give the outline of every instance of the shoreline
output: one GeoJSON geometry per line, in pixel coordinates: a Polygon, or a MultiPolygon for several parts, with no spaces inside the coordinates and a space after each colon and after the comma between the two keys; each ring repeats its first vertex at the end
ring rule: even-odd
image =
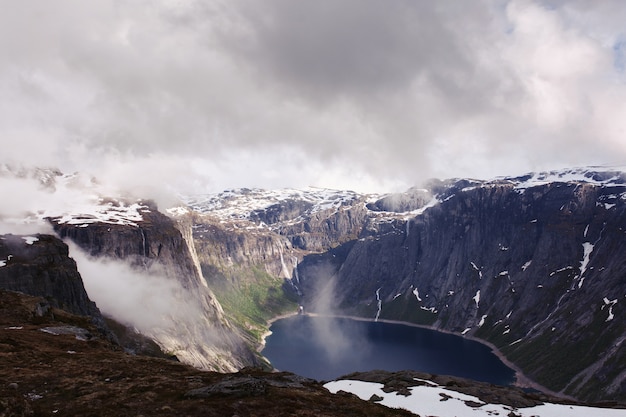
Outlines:
{"type": "MultiPolygon", "coordinates": [[[[553,391],[527,377],[520,368],[509,360],[504,355],[496,346],[489,342],[473,336],[462,335],[451,331],[439,329],[429,325],[425,325],[396,320],[382,319],[377,319],[346,315],[337,315],[314,313],[305,313],[301,315],[315,317],[340,318],[366,322],[379,322],[404,325],[412,327],[427,329],[443,333],[462,337],[482,344],[488,347],[501,362],[515,372],[515,381],[510,385],[519,388],[526,389],[530,388],[538,391],[544,394],[568,400],[575,401],[573,397],[553,391]]],[[[275,321],[299,315],[296,311],[295,313],[284,314],[273,318],[267,321],[268,329],[275,321]]],[[[262,335],[262,339],[257,351],[260,355],[266,343],[265,339],[273,333],[269,330],[262,335]]]]}
{"type": "Polygon", "coordinates": [[[269,319],[266,323],[268,330],[261,335],[261,339],[257,347],[256,352],[260,355],[266,360],[270,363],[261,353],[264,348],[266,344],[266,338],[270,336],[272,333],[268,328],[276,321],[298,315],[298,311],[291,313],[286,313],[269,319]]]}

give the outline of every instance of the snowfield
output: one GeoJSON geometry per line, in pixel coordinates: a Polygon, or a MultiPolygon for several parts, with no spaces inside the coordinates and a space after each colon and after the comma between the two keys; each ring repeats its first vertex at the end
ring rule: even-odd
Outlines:
{"type": "Polygon", "coordinates": [[[457,416],[480,417],[506,416],[513,412],[515,416],[526,417],[626,417],[626,409],[612,409],[547,403],[533,407],[523,408],[516,408],[500,404],[488,404],[473,396],[446,389],[430,381],[420,380],[424,385],[409,388],[411,395],[404,396],[394,392],[387,393],[382,390],[384,384],[354,380],[338,380],[329,382],[324,385],[330,392],[335,393],[342,391],[353,393],[363,400],[368,400],[374,395],[383,398],[379,403],[390,408],[401,408],[422,416],[453,417],[457,416]]]}

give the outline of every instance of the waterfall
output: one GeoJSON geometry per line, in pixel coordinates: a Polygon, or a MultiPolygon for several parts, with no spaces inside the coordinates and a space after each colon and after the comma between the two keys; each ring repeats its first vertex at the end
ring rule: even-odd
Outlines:
{"type": "Polygon", "coordinates": [[[191,256],[192,261],[197,273],[200,282],[204,287],[208,288],[208,285],[202,273],[200,264],[193,240],[193,234],[192,230],[190,226],[187,227],[179,222],[176,222],[177,227],[181,233],[182,237],[185,242],[191,256]]]}
{"type": "Polygon", "coordinates": [[[379,318],[381,311],[382,305],[382,301],[380,297],[380,291],[382,287],[381,287],[376,290],[376,294],[377,304],[378,309],[375,317],[375,321],[377,322],[379,318]]]}
{"type": "Polygon", "coordinates": [[[148,254],[145,233],[141,227],[139,227],[139,229],[141,233],[142,238],[143,256],[142,261],[145,269],[148,270],[148,266],[147,262],[148,254]]]}
{"type": "Polygon", "coordinates": [[[297,257],[293,257],[294,268],[294,272],[293,277],[295,278],[296,282],[299,286],[300,283],[299,281],[298,266],[298,261],[297,257]]]}
{"type": "Polygon", "coordinates": [[[284,261],[282,246],[278,246],[280,255],[281,267],[281,272],[284,276],[285,278],[290,279],[291,279],[291,274],[290,274],[286,265],[284,261]]]}

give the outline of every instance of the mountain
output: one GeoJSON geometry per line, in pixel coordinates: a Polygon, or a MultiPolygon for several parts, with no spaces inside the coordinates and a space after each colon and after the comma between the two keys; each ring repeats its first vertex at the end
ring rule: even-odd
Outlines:
{"type": "MultiPolygon", "coordinates": [[[[232,326],[223,313],[222,308],[203,278],[190,248],[193,243],[187,241],[173,220],[163,214],[150,202],[137,202],[130,204],[115,200],[110,200],[101,206],[102,211],[89,215],[81,213],[48,218],[58,235],[75,243],[93,259],[121,262],[141,276],[148,277],[148,285],[154,282],[155,288],[161,288],[164,282],[166,294],[158,294],[149,314],[163,315],[155,318],[160,324],[140,328],[141,333],[155,340],[165,352],[175,355],[181,361],[203,369],[231,372],[246,366],[261,364],[238,330],[232,326]],[[162,309],[158,304],[169,304],[162,309]]],[[[129,274],[129,288],[136,284],[131,281],[137,274],[129,274]]]]}
{"type": "MultiPolygon", "coordinates": [[[[312,188],[297,190],[238,189],[216,194],[184,197],[181,205],[161,212],[151,201],[109,197],[84,190],[97,183],[74,174],[68,176],[55,170],[19,171],[18,179],[38,181],[48,206],[10,213],[23,218],[45,220],[70,246],[68,255],[75,259],[87,293],[105,314],[155,340],[165,352],[199,368],[232,372],[250,365],[266,365],[257,353],[270,319],[295,312],[300,304],[307,311],[411,322],[481,340],[495,347],[528,377],[551,391],[586,401],[626,401],[626,376],[625,323],[621,316],[626,292],[626,262],[619,254],[624,252],[626,177],[622,168],[592,167],[498,178],[488,181],[467,179],[433,180],[402,193],[378,195],[312,188]]],[[[43,234],[5,237],[10,243],[31,250],[27,263],[37,270],[28,287],[53,301],[49,304],[82,314],[92,303],[79,292],[74,275],[58,280],[50,273],[60,264],[72,266],[63,245],[43,234]],[[51,281],[64,283],[58,289],[37,292],[51,281]]],[[[17,265],[17,246],[0,247],[0,277],[15,289],[17,265]]]]}
{"type": "Polygon", "coordinates": [[[626,248],[626,177],[622,172],[581,169],[490,181],[451,181],[436,190],[437,204],[406,220],[393,220],[384,232],[361,236],[358,240],[304,260],[299,266],[300,290],[310,308],[316,309],[321,296],[329,297],[324,288],[332,288],[333,302],[343,313],[413,322],[482,339],[493,344],[528,376],[554,391],[589,400],[626,398],[626,350],[622,345],[626,332],[625,321],[619,319],[626,292],[626,261],[620,255],[626,248]]]}
{"type": "Polygon", "coordinates": [[[285,280],[286,297],[304,305],[305,311],[407,321],[478,338],[495,346],[526,375],[551,390],[586,400],[626,400],[626,351],[622,344],[626,334],[625,323],[620,317],[626,291],[626,261],[620,255],[626,248],[626,176],[621,168],[590,167],[498,178],[487,181],[466,179],[432,180],[422,187],[391,195],[369,195],[318,189],[269,191],[245,189],[185,198],[188,207],[171,210],[192,223],[193,236],[202,269],[210,284],[228,289],[216,291],[217,298],[232,299],[243,293],[250,281],[240,272],[253,270],[285,280]]]}
{"type": "MultiPolygon", "coordinates": [[[[79,303],[76,299],[89,296],[98,303],[105,317],[116,321],[117,333],[132,335],[136,331],[156,342],[164,353],[199,368],[227,372],[263,363],[249,339],[225,317],[221,306],[201,275],[190,236],[185,236],[187,229],[159,211],[154,202],[107,196],[96,180],[77,174],[65,174],[55,169],[25,169],[2,165],[0,169],[0,176],[16,184],[16,200],[25,204],[9,211],[3,206],[0,215],[3,227],[48,229],[66,242],[70,247],[48,236],[36,235],[28,263],[30,272],[37,280],[27,279],[17,264],[18,256],[6,260],[4,288],[50,297],[55,306],[72,307],[79,303]],[[74,268],[73,273],[55,274],[68,265],[74,268]],[[80,292],[69,285],[82,288],[80,292]],[[34,253],[38,248],[43,254],[34,253]]],[[[85,314],[84,301],[80,310],[71,307],[68,311],[85,314]]]]}

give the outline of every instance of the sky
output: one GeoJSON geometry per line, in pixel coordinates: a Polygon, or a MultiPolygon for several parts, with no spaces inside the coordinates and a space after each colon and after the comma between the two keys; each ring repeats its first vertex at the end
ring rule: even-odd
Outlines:
{"type": "Polygon", "coordinates": [[[309,186],[352,189],[356,191],[398,191],[431,178],[469,177],[482,178],[583,165],[625,165],[626,153],[626,6],[622,0],[477,0],[473,1],[365,0],[156,0],[152,1],[2,0],[0,27],[0,162],[18,166],[56,167],[65,172],[81,171],[95,176],[102,182],[148,194],[168,189],[183,193],[216,192],[235,187],[275,188],[309,186]]]}

